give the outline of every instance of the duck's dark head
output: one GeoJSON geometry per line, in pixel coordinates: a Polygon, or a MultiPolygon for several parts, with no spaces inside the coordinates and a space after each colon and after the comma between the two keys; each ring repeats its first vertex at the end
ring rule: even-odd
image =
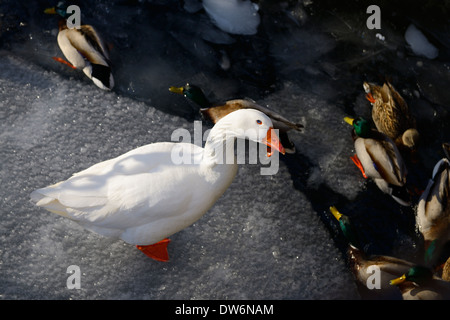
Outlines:
{"type": "Polygon", "coordinates": [[[169,88],[169,91],[179,94],[181,94],[187,98],[194,102],[202,108],[209,108],[211,105],[201,88],[197,86],[193,85],[190,85],[189,83],[182,87],[175,87],[173,86],[169,88]]]}
{"type": "Polygon", "coordinates": [[[362,138],[368,138],[370,134],[371,130],[371,129],[370,125],[368,121],[361,117],[355,119],[347,117],[345,117],[344,120],[347,123],[353,126],[356,135],[362,138]]]}
{"type": "Polygon", "coordinates": [[[59,1],[57,5],[54,7],[45,9],[44,12],[44,13],[49,14],[57,14],[66,19],[69,15],[67,12],[67,8],[68,6],[66,2],[64,1],[59,1]]]}
{"type": "Polygon", "coordinates": [[[432,279],[432,271],[428,268],[421,266],[415,266],[411,268],[410,268],[407,273],[403,274],[401,277],[391,280],[390,283],[392,285],[398,285],[406,281],[409,281],[414,283],[418,285],[422,285],[428,281],[432,279]]]}
{"type": "Polygon", "coordinates": [[[358,238],[354,229],[352,225],[351,224],[349,217],[339,212],[336,207],[332,206],[329,209],[332,214],[336,219],[339,223],[342,232],[349,242],[350,245],[357,248],[361,246],[360,245],[358,238]]]}

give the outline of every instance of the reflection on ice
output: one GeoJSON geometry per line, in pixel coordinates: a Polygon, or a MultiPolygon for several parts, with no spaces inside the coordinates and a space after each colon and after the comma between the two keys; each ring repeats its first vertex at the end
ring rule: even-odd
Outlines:
{"type": "Polygon", "coordinates": [[[425,57],[429,59],[433,59],[437,57],[439,53],[439,51],[435,46],[431,44],[421,31],[416,28],[413,24],[410,24],[405,33],[405,40],[410,46],[413,52],[419,56],[425,57]]]}
{"type": "Polygon", "coordinates": [[[258,12],[258,5],[248,0],[203,0],[202,2],[204,9],[218,27],[224,31],[233,34],[251,35],[256,34],[260,22],[260,18],[258,12]]]}

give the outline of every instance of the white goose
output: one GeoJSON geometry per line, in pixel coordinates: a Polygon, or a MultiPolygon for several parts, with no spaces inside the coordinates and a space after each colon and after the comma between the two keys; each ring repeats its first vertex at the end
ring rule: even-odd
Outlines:
{"type": "Polygon", "coordinates": [[[85,170],[75,174],[69,179],[35,191],[31,193],[31,199],[38,206],[75,221],[85,228],[105,236],[119,238],[128,243],[133,244],[150,257],[162,261],[168,261],[167,246],[169,236],[189,226],[202,217],[213,205],[230,185],[237,172],[235,157],[231,164],[224,161],[225,154],[234,154],[234,140],[239,137],[268,145],[268,157],[272,154],[272,148],[284,153],[284,149],[279,141],[269,117],[257,110],[247,109],[233,112],[221,119],[211,130],[204,148],[192,144],[167,142],[150,144],[135,149],[113,159],[98,163],[85,170]],[[183,164],[177,164],[179,159],[173,160],[180,152],[180,146],[188,155],[183,164]]]}

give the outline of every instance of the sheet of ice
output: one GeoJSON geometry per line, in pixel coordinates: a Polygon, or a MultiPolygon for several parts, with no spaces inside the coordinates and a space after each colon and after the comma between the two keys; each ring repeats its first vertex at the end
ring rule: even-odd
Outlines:
{"type": "Polygon", "coordinates": [[[429,41],[426,37],[414,24],[410,24],[407,29],[405,33],[405,39],[407,43],[408,43],[412,50],[416,55],[425,57],[429,59],[435,59],[439,54],[439,50],[431,43],[429,41]]]}
{"type": "Polygon", "coordinates": [[[98,162],[118,155],[143,144],[170,139],[171,132],[180,126],[192,130],[192,123],[156,110],[152,106],[109,92],[101,91],[87,81],[67,79],[2,51],[0,57],[2,92],[1,154],[2,162],[0,196],[3,201],[1,231],[2,268],[0,283],[2,298],[11,299],[277,299],[296,299],[357,298],[355,288],[338,251],[308,201],[292,187],[286,167],[282,165],[276,176],[260,176],[260,165],[241,166],[237,177],[228,191],[204,217],[192,226],[173,236],[169,249],[172,260],[168,263],[159,263],[149,259],[133,247],[121,241],[110,240],[84,230],[73,222],[35,207],[29,202],[29,193],[34,189],[68,178],[71,174],[98,162]],[[81,274],[81,290],[69,290],[66,285],[67,268],[72,265],[80,266],[81,274]],[[290,200],[286,201],[285,193],[291,193],[290,200]]]}
{"type": "Polygon", "coordinates": [[[324,183],[330,188],[350,199],[354,199],[359,193],[363,187],[363,181],[357,173],[358,169],[354,166],[349,165],[351,161],[350,157],[354,152],[351,134],[351,128],[342,119],[347,115],[322,99],[328,95],[324,94],[320,97],[291,82],[285,82],[283,88],[260,103],[283,114],[297,114],[297,118],[291,120],[302,123],[305,127],[302,133],[291,132],[290,136],[301,153],[311,160],[311,174],[307,181],[308,187],[313,189],[324,183]]]}

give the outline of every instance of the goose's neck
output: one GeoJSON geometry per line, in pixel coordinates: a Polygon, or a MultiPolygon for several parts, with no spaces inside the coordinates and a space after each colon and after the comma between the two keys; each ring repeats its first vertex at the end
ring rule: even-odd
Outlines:
{"type": "Polygon", "coordinates": [[[211,130],[206,141],[204,149],[204,162],[211,165],[222,164],[236,164],[236,159],[234,151],[234,142],[236,139],[236,135],[232,131],[228,130],[229,126],[225,123],[220,122],[215,125],[211,130]]]}

